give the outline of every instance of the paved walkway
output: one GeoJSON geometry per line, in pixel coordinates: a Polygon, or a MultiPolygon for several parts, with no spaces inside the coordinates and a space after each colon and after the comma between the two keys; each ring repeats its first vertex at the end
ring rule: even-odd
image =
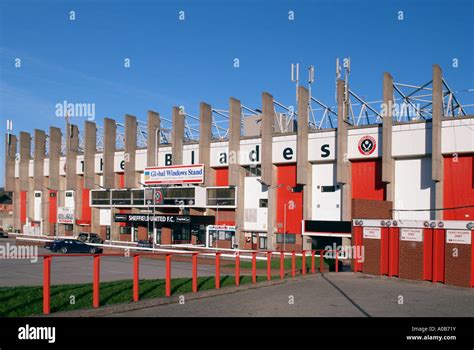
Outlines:
{"type": "Polygon", "coordinates": [[[363,275],[344,272],[313,276],[302,280],[292,281],[282,284],[247,290],[230,294],[191,300],[187,302],[158,306],[118,314],[114,316],[228,316],[314,316],[323,317],[334,316],[338,317],[357,316],[375,317],[392,316],[420,317],[424,316],[441,317],[474,315],[474,290],[437,284],[363,275]],[[403,303],[399,304],[402,296],[403,303]]]}

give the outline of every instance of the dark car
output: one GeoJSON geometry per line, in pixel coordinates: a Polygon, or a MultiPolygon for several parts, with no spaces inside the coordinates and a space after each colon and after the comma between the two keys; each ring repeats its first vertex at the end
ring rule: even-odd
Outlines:
{"type": "Polygon", "coordinates": [[[103,252],[103,248],[96,247],[85,243],[79,240],[73,239],[64,239],[60,240],[56,240],[51,243],[45,245],[45,248],[50,250],[53,252],[59,252],[64,254],[69,253],[82,253],[99,254],[103,252]]]}
{"type": "Polygon", "coordinates": [[[103,240],[98,234],[94,233],[82,232],[81,234],[80,232],[77,238],[81,241],[84,242],[101,244],[105,242],[103,240]]]}
{"type": "Polygon", "coordinates": [[[5,232],[1,227],[0,230],[0,238],[7,238],[9,237],[7,232],[5,232]]]}

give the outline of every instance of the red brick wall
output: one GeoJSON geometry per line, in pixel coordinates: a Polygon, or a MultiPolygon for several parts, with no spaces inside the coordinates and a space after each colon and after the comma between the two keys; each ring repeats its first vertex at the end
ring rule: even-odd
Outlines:
{"type": "Polygon", "coordinates": [[[471,287],[471,263],[472,255],[471,250],[471,245],[465,244],[446,244],[445,255],[445,283],[450,285],[454,285],[464,287],[471,287]],[[453,249],[457,249],[457,257],[453,256],[453,249]]]}
{"type": "Polygon", "coordinates": [[[381,239],[373,239],[363,238],[362,243],[364,247],[364,260],[362,268],[362,272],[364,273],[378,275],[380,274],[381,243],[381,239]]]}
{"type": "Polygon", "coordinates": [[[416,280],[423,280],[423,242],[400,241],[399,248],[399,263],[400,261],[399,277],[402,278],[416,280]]]}
{"type": "Polygon", "coordinates": [[[364,199],[352,199],[352,219],[392,219],[392,214],[391,210],[393,206],[391,201],[374,200],[364,199]]]}

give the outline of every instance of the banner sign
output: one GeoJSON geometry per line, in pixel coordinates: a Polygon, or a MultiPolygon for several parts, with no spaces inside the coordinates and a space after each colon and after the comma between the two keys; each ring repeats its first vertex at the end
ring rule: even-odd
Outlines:
{"type": "Polygon", "coordinates": [[[170,223],[170,224],[189,223],[191,222],[191,216],[167,215],[163,215],[157,214],[159,215],[127,214],[115,214],[114,221],[117,222],[122,222],[131,223],[135,222],[140,223],[147,222],[170,223]]]}
{"type": "Polygon", "coordinates": [[[204,183],[204,164],[197,164],[195,165],[181,165],[175,166],[153,167],[149,167],[145,168],[144,173],[144,182],[146,185],[155,184],[171,184],[194,183],[204,183]]]}
{"type": "Polygon", "coordinates": [[[74,222],[74,208],[66,207],[58,207],[57,210],[57,222],[63,224],[73,224],[74,222]]]}

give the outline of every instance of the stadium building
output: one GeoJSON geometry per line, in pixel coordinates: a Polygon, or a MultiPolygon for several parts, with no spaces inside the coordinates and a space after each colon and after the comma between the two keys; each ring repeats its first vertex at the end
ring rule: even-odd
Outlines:
{"type": "Polygon", "coordinates": [[[231,97],[228,108],[218,109],[201,102],[199,116],[188,115],[182,107],[173,107],[171,120],[149,110],[146,123],[126,114],[122,124],[106,117],[100,127],[90,120],[85,121],[81,130],[71,117],[64,131],[51,126],[48,133],[42,130],[6,134],[5,190],[13,192],[14,229],[20,233],[56,236],[76,235],[80,232],[95,232],[112,241],[136,241],[151,238],[158,244],[199,244],[224,248],[288,250],[317,249],[334,244],[350,244],[354,228],[353,220],[396,220],[402,227],[404,222],[431,224],[469,228],[474,221],[474,115],[468,115],[442,76],[441,68],[434,64],[431,82],[418,86],[395,83],[388,72],[383,76],[383,102],[367,103],[351,90],[347,80],[337,80],[337,108],[329,107],[311,95],[306,87],[298,86],[296,109],[278,102],[268,93],[263,93],[261,109],[248,108],[237,99],[231,97]]]}

